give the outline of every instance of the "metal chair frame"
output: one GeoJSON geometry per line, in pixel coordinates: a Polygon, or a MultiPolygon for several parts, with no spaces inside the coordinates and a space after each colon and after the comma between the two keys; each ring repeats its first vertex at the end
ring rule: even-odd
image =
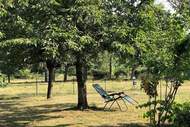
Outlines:
{"type": "Polygon", "coordinates": [[[107,106],[110,102],[112,102],[109,108],[108,107],[109,111],[115,102],[116,102],[117,106],[119,107],[120,111],[122,111],[121,107],[119,103],[119,100],[122,100],[124,103],[127,111],[128,108],[126,102],[126,101],[131,104],[133,105],[138,104],[138,102],[129,96],[127,95],[123,92],[116,92],[108,93],[98,84],[93,84],[94,89],[100,94],[105,101],[105,104],[103,109],[105,110],[107,106]]]}

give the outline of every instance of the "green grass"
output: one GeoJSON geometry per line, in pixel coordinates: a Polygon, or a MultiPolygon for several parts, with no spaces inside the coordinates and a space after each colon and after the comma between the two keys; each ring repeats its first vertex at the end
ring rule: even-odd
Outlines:
{"type": "MultiPolygon", "coordinates": [[[[105,126],[145,126],[148,120],[143,118],[143,114],[147,109],[136,109],[135,107],[128,104],[128,110],[125,112],[120,112],[116,105],[114,106],[112,111],[103,111],[102,108],[104,105],[103,100],[100,96],[92,87],[92,83],[97,83],[101,84],[104,89],[106,84],[107,91],[123,91],[134,98],[139,101],[140,104],[147,101],[147,97],[143,91],[138,87],[134,89],[131,82],[123,81],[107,81],[106,83],[103,81],[88,81],[87,85],[88,97],[88,102],[91,107],[96,107],[83,111],[78,111],[72,108],[76,106],[77,98],[76,83],[71,82],[63,83],[54,83],[53,92],[53,98],[47,101],[46,96],[47,83],[39,83],[39,94],[37,97],[35,94],[35,82],[31,83],[20,83],[24,81],[19,80],[15,80],[13,84],[5,88],[0,88],[0,127],[40,127],[57,127],[72,126],[81,127],[86,126],[90,127],[105,126]]],[[[184,102],[189,101],[190,95],[189,93],[190,89],[190,82],[186,81],[182,87],[180,88],[177,96],[176,101],[181,103],[184,102]]],[[[164,95],[164,93],[161,94],[164,95]]]]}

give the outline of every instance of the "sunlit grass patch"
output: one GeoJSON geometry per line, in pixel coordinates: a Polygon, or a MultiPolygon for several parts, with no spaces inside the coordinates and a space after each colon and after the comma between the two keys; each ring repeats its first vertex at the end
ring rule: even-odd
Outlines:
{"type": "MultiPolygon", "coordinates": [[[[76,82],[68,82],[64,83],[62,82],[58,82],[54,83],[53,92],[53,98],[48,100],[46,98],[47,83],[38,83],[38,95],[36,95],[36,83],[21,83],[17,84],[13,83],[12,85],[5,88],[0,88],[0,126],[5,127],[11,127],[34,126],[39,126],[48,127],[54,126],[58,127],[69,126],[76,126],[78,127],[89,126],[93,127],[98,126],[145,126],[148,121],[147,119],[143,119],[143,114],[146,109],[136,109],[135,106],[128,104],[128,111],[122,112],[118,109],[117,105],[114,105],[111,111],[105,111],[102,109],[104,105],[104,101],[98,93],[93,89],[92,84],[95,83],[99,83],[102,87],[108,91],[123,91],[135,99],[141,104],[149,100],[145,93],[141,90],[138,81],[138,86],[134,88],[131,81],[88,81],[87,84],[88,98],[88,102],[90,107],[88,110],[80,111],[75,109],[77,102],[77,89],[76,82]]],[[[189,100],[190,96],[189,92],[190,90],[190,82],[186,81],[184,85],[180,88],[176,100],[178,102],[184,102],[189,100]]],[[[164,90],[164,83],[162,88],[164,90]]],[[[164,91],[163,93],[162,93],[164,98],[164,91]]]]}

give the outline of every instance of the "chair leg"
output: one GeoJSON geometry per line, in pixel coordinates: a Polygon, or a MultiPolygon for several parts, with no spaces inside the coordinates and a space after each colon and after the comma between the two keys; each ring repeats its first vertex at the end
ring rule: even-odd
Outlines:
{"type": "Polygon", "coordinates": [[[126,109],[128,109],[127,105],[124,99],[122,97],[122,100],[124,103],[126,107],[126,109]]]}
{"type": "Polygon", "coordinates": [[[110,104],[109,111],[115,102],[115,99],[111,105],[110,104]]]}
{"type": "Polygon", "coordinates": [[[122,110],[117,100],[116,101],[116,102],[120,110],[121,112],[122,110]]]}
{"type": "Polygon", "coordinates": [[[105,110],[106,107],[109,102],[106,102],[106,103],[103,108],[105,110]]]}

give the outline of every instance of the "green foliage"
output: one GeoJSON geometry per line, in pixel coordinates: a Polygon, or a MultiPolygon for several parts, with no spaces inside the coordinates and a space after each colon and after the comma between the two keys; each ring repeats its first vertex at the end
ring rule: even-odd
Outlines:
{"type": "Polygon", "coordinates": [[[175,98],[175,96],[179,87],[183,82],[184,78],[184,75],[189,68],[185,62],[189,63],[188,57],[189,51],[189,41],[184,41],[187,35],[187,31],[185,29],[184,20],[179,15],[175,14],[168,13],[164,11],[160,8],[155,6],[153,10],[146,6],[140,14],[140,19],[141,17],[143,23],[141,27],[144,28],[137,31],[137,35],[135,39],[136,44],[140,53],[140,64],[145,67],[145,72],[147,76],[144,78],[142,78],[142,86],[149,97],[149,103],[145,104],[150,110],[146,114],[145,116],[150,118],[151,121],[154,126],[159,126],[165,122],[168,116],[168,112],[171,110],[171,106],[175,98]],[[159,84],[159,80],[164,79],[169,79],[170,84],[170,92],[166,96],[165,100],[159,100],[157,97],[157,87],[159,84]]]}
{"type": "MultiPolygon", "coordinates": [[[[170,87],[168,88],[167,88],[169,92],[165,91],[165,99],[159,100],[157,96],[158,96],[157,91],[158,93],[158,89],[157,86],[162,84],[159,84],[158,80],[154,80],[150,81],[146,79],[142,79],[142,87],[145,91],[149,97],[149,101],[147,103],[137,106],[141,108],[145,107],[148,108],[149,106],[149,111],[147,111],[144,115],[144,117],[149,118],[150,118],[151,122],[152,125],[153,123],[153,126],[157,126],[164,125],[166,121],[171,121],[172,106],[179,87],[181,86],[182,82],[174,80],[173,82],[171,79],[170,83],[170,87]]],[[[166,85],[166,87],[168,87],[168,83],[166,85]]],[[[168,82],[170,81],[166,81],[168,82]]]]}
{"type": "Polygon", "coordinates": [[[36,63],[38,64],[33,64],[31,67],[31,73],[38,73],[43,74],[45,70],[44,64],[42,63],[36,63]]]}
{"type": "Polygon", "coordinates": [[[187,103],[179,104],[173,104],[171,112],[170,117],[171,122],[173,123],[175,127],[188,127],[190,124],[190,102],[185,102],[187,103]]]}
{"type": "Polygon", "coordinates": [[[15,74],[15,77],[18,78],[22,79],[26,79],[31,77],[31,74],[29,69],[22,69],[18,71],[19,72],[15,74]]]}
{"type": "Polygon", "coordinates": [[[114,73],[114,74],[117,80],[120,76],[125,76],[126,79],[127,77],[127,73],[126,72],[122,70],[119,70],[114,73]]]}
{"type": "MultiPolygon", "coordinates": [[[[118,67],[114,69],[117,76],[119,71],[128,71],[130,67],[135,68],[142,67],[148,75],[147,79],[143,81],[143,87],[146,93],[151,97],[156,97],[158,81],[163,78],[173,78],[175,82],[182,81],[186,72],[189,68],[189,54],[190,42],[186,32],[189,31],[189,8],[187,0],[183,2],[178,1],[179,5],[176,6],[176,13],[172,14],[165,11],[159,6],[154,5],[154,0],[118,0],[32,0],[23,0],[17,1],[11,0],[7,2],[3,0],[0,3],[0,47],[0,68],[3,74],[12,74],[27,65],[42,62],[46,62],[48,68],[53,68],[57,67],[62,63],[77,63],[81,69],[76,72],[82,72],[97,58],[101,59],[97,63],[93,65],[95,69],[100,70],[93,73],[97,78],[105,78],[106,72],[108,68],[107,64],[109,60],[110,54],[113,55],[114,63],[118,67]],[[106,50],[112,53],[99,53],[103,50],[106,50]]],[[[29,73],[26,69],[19,72],[20,77],[26,78],[29,73]]]]}
{"type": "Polygon", "coordinates": [[[190,21],[189,23],[190,19],[190,11],[189,0],[167,0],[169,3],[170,1],[170,3],[175,11],[176,11],[177,14],[181,14],[180,15],[183,19],[184,21],[185,26],[186,24],[186,30],[189,30],[190,24],[189,25],[190,21]]]}
{"type": "Polygon", "coordinates": [[[150,97],[156,97],[158,95],[157,88],[158,84],[159,84],[158,80],[154,79],[156,78],[150,79],[150,76],[149,78],[148,76],[149,79],[147,79],[143,77],[141,80],[142,80],[141,83],[141,88],[143,88],[146,94],[150,97]]]}
{"type": "Polygon", "coordinates": [[[75,2],[68,2],[67,5],[63,5],[64,1],[59,0],[60,4],[60,9],[63,10],[67,10],[67,13],[63,12],[62,12],[65,17],[68,17],[68,24],[66,24],[67,29],[67,33],[68,33],[70,37],[65,39],[67,43],[68,41],[68,47],[73,54],[83,58],[88,59],[87,61],[96,56],[96,55],[100,49],[100,41],[102,25],[104,13],[104,11],[101,6],[102,2],[101,0],[87,1],[76,0],[75,2]]]}
{"type": "Polygon", "coordinates": [[[110,54],[107,52],[99,52],[97,56],[93,61],[92,59],[91,66],[92,69],[100,70],[105,72],[109,71],[109,64],[110,54]]]}
{"type": "Polygon", "coordinates": [[[0,88],[4,88],[8,86],[9,84],[5,82],[0,81],[0,88]]]}
{"type": "Polygon", "coordinates": [[[95,81],[96,80],[104,79],[108,78],[109,73],[107,72],[96,70],[92,70],[92,74],[95,81]]]}

